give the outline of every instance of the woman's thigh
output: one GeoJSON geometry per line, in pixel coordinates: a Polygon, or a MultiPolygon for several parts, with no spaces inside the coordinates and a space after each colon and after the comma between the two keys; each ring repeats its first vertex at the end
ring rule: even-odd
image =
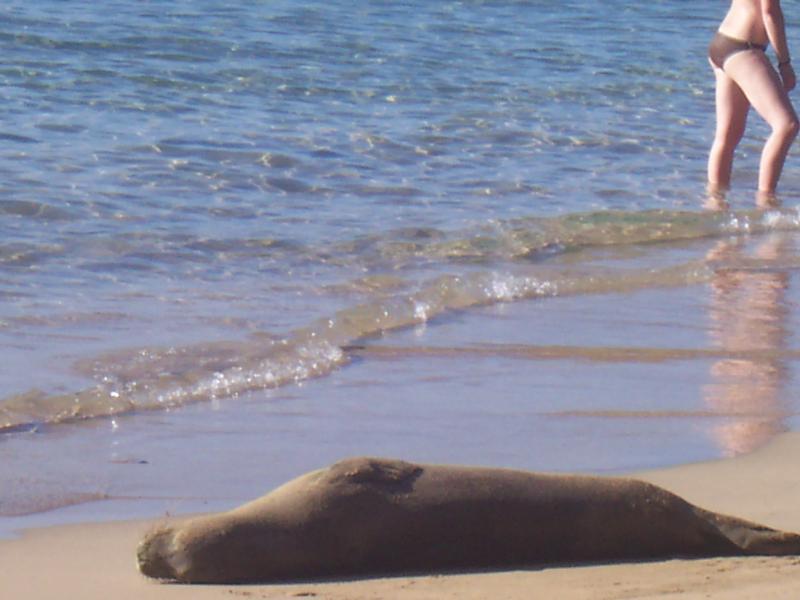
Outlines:
{"type": "Polygon", "coordinates": [[[771,65],[764,52],[757,50],[749,50],[736,53],[725,62],[725,73],[737,84],[753,107],[770,125],[775,126],[796,119],[796,115],[778,74],[771,65]]]}
{"type": "Polygon", "coordinates": [[[715,94],[716,100],[716,112],[717,136],[735,145],[743,135],[750,104],[744,93],[737,83],[721,69],[713,67],[716,80],[715,94]]]}

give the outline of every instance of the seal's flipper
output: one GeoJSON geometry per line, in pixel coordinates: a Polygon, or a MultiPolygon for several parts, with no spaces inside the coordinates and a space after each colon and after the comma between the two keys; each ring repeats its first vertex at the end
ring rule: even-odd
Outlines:
{"type": "Polygon", "coordinates": [[[800,535],[793,533],[781,531],[735,517],[715,513],[699,508],[695,508],[696,514],[716,527],[720,533],[726,537],[746,555],[770,555],[774,556],[787,555],[800,555],[800,535]]]}
{"type": "Polygon", "coordinates": [[[403,461],[373,458],[350,458],[338,462],[328,468],[328,475],[332,483],[342,482],[395,486],[400,486],[404,484],[409,484],[424,471],[421,466],[403,461]]]}

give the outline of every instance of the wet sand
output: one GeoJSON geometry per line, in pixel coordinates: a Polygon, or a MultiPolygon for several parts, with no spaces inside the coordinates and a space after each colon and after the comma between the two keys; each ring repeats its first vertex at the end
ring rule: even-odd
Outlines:
{"type": "MultiPolygon", "coordinates": [[[[502,572],[385,578],[354,581],[262,586],[186,586],[163,584],[145,579],[136,571],[134,550],[141,535],[157,522],[155,520],[64,526],[26,531],[21,538],[0,543],[0,567],[4,596],[37,599],[81,598],[89,600],[109,597],[143,600],[166,598],[284,598],[307,597],[338,599],[404,598],[408,600],[442,598],[507,598],[554,597],[570,599],[677,598],[796,598],[800,593],[800,557],[759,557],[580,566],[569,566],[502,572]]],[[[663,486],[704,507],[761,522],[770,526],[800,532],[800,464],[795,460],[800,450],[800,433],[784,434],[751,455],[636,474],[640,477],[663,486]]]]}

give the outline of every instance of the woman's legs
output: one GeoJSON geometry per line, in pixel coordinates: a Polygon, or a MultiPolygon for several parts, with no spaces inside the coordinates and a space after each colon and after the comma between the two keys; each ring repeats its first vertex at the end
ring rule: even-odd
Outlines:
{"type": "Polygon", "coordinates": [[[709,155],[708,172],[709,192],[715,196],[723,193],[730,187],[730,182],[734,151],[743,135],[750,103],[739,85],[721,69],[714,67],[716,82],[716,131],[714,141],[709,155]]]}
{"type": "MultiPolygon", "coordinates": [[[[800,128],[800,124],[779,76],[776,72],[763,52],[756,50],[735,53],[724,63],[725,71],[723,75],[739,88],[739,92],[770,126],[772,130],[762,152],[759,174],[759,194],[774,194],[787,153],[800,128]]],[[[717,74],[717,100],[719,113],[720,83],[720,76],[717,74]]],[[[741,101],[723,98],[731,107],[741,101]]],[[[709,169],[709,179],[711,182],[711,163],[709,169]]],[[[726,92],[735,97],[736,93],[726,92]]]]}

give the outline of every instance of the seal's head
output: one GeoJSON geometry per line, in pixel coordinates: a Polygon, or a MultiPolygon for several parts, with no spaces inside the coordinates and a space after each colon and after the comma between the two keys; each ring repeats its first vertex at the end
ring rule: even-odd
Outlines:
{"type": "Polygon", "coordinates": [[[149,577],[157,579],[174,580],[180,579],[182,572],[186,570],[186,561],[183,554],[175,542],[175,533],[172,528],[162,527],[147,534],[137,548],[137,561],[140,572],[149,577]]]}

